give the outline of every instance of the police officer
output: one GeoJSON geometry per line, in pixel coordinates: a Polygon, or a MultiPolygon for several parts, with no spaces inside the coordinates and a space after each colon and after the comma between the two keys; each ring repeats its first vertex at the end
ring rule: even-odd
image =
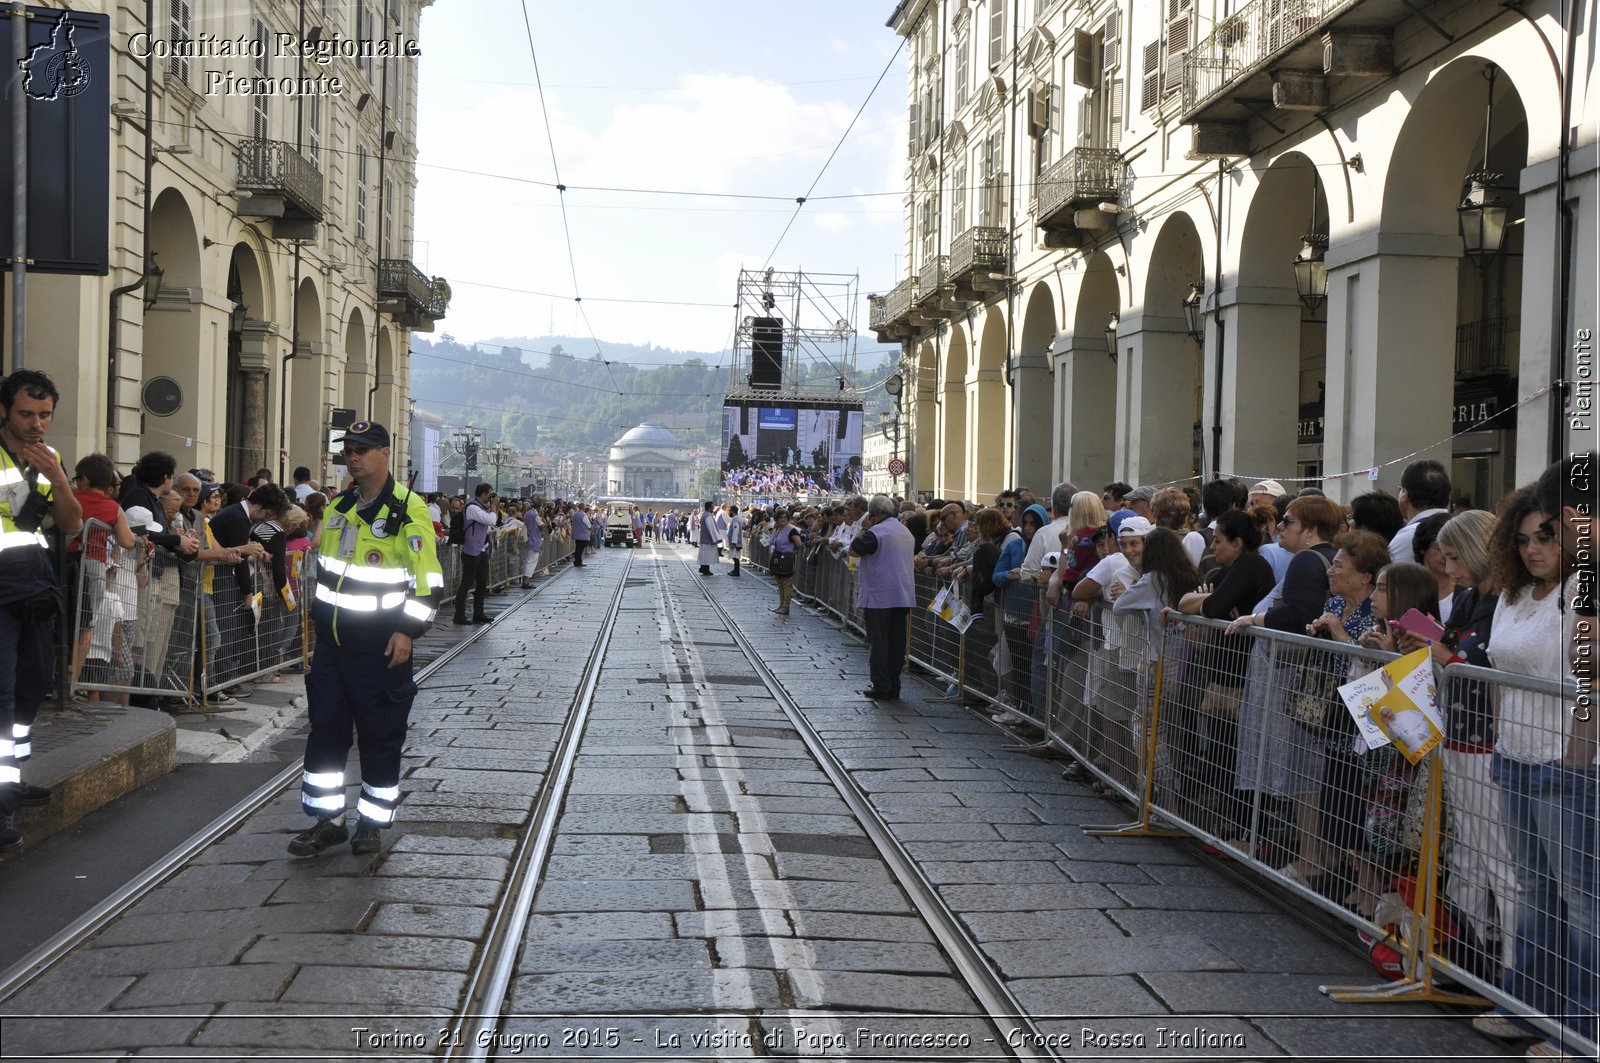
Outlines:
{"type": "Polygon", "coordinates": [[[54,625],[62,605],[55,564],[40,529],[48,515],[63,536],[78,534],[83,513],[56,451],[43,441],[61,396],[50,378],[36,371],[18,370],[0,382],[0,850],[16,847],[24,840],[14,818],[19,803],[45,804],[52,796],[47,788],[22,784],[20,765],[31,753],[31,729],[52,674],[54,625]]]}
{"type": "Polygon", "coordinates": [[[352,848],[357,854],[380,850],[379,829],[391,826],[399,793],[400,765],[409,712],[416,692],[411,661],[413,641],[430,627],[443,586],[432,523],[422,496],[397,483],[390,473],[390,435],[382,424],[362,421],[350,425],[342,441],[352,487],[338,494],[327,508],[319,550],[312,611],[317,642],[306,682],[310,725],[302,785],[302,808],[318,822],[292,840],[288,851],[297,856],[315,855],[346,840],[344,770],[353,732],[359,751],[362,783],[352,848]]]}

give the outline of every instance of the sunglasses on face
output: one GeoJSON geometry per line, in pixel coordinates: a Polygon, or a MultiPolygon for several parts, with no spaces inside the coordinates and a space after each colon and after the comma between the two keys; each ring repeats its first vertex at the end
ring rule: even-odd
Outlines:
{"type": "Polygon", "coordinates": [[[999,508],[1010,510],[1014,510],[1016,507],[1016,503],[1009,501],[1004,501],[999,504],[999,508]]]}
{"type": "Polygon", "coordinates": [[[377,448],[366,445],[357,445],[346,445],[343,451],[344,456],[362,456],[377,448]]]}

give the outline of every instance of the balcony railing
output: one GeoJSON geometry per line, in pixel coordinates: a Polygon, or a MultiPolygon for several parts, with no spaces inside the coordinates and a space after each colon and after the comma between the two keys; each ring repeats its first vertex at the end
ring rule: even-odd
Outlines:
{"type": "Polygon", "coordinates": [[[288,143],[263,139],[249,139],[240,143],[236,149],[238,190],[255,195],[281,195],[296,208],[301,217],[319,221],[323,216],[323,175],[311,161],[288,143]]]}
{"type": "Polygon", "coordinates": [[[956,237],[952,244],[949,258],[948,279],[952,282],[957,282],[973,272],[1005,272],[1008,246],[1006,231],[1003,227],[978,226],[969,228],[956,237]]]}
{"type": "Polygon", "coordinates": [[[441,319],[446,316],[452,293],[451,289],[447,281],[441,277],[437,277],[432,280],[430,288],[430,296],[426,313],[430,317],[441,319]]]}
{"type": "Polygon", "coordinates": [[[910,316],[917,289],[917,282],[915,278],[908,278],[891,290],[885,298],[885,324],[889,327],[902,322],[910,316]]]}
{"type": "Polygon", "coordinates": [[[1509,371],[1507,335],[1517,327],[1515,319],[1497,317],[1458,325],[1456,329],[1456,374],[1475,374],[1509,371]]]}
{"type": "Polygon", "coordinates": [[[924,264],[917,277],[918,301],[925,302],[938,299],[940,290],[947,281],[949,257],[940,255],[930,257],[924,264]]]}
{"type": "Polygon", "coordinates": [[[1045,170],[1036,187],[1036,224],[1043,225],[1081,204],[1093,204],[1106,200],[1115,200],[1120,196],[1125,167],[1117,149],[1080,147],[1070,151],[1062,158],[1045,170]]]}
{"type": "Polygon", "coordinates": [[[384,259],[379,262],[379,295],[381,299],[404,301],[410,309],[423,310],[428,307],[432,296],[432,281],[408,260],[384,259]]]}
{"type": "Polygon", "coordinates": [[[1185,57],[1182,108],[1184,112],[1192,111],[1226,88],[1239,75],[1303,40],[1324,20],[1362,0],[1253,0],[1238,11],[1217,21],[1185,57]]]}
{"type": "Polygon", "coordinates": [[[882,330],[888,326],[887,313],[887,296],[869,295],[869,328],[873,330],[882,330]]]}

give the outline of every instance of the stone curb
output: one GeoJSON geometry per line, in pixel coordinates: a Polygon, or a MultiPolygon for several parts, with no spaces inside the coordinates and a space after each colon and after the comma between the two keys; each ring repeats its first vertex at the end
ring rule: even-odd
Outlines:
{"type": "Polygon", "coordinates": [[[67,828],[90,813],[172,771],[177,763],[176,722],[161,711],[110,706],[91,709],[86,714],[97,718],[98,728],[90,734],[78,734],[52,744],[50,731],[59,725],[48,707],[35,725],[34,742],[47,747],[22,764],[25,782],[50,788],[54,791],[48,805],[20,807],[17,822],[25,837],[25,845],[0,857],[6,859],[67,828]]]}

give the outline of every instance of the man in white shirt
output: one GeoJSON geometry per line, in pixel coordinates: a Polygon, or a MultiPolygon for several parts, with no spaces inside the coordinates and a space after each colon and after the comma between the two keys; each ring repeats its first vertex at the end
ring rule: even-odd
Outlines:
{"type": "Polygon", "coordinates": [[[868,510],[867,500],[858,494],[847,498],[845,502],[846,511],[845,520],[828,540],[828,548],[836,555],[841,555],[861,532],[863,520],[868,510]]]}
{"type": "Polygon", "coordinates": [[[1020,568],[1022,581],[1037,580],[1042,567],[1042,559],[1046,553],[1060,549],[1060,537],[1063,532],[1073,530],[1067,526],[1072,496],[1078,492],[1072,483],[1063,481],[1053,487],[1049,504],[1052,521],[1034,535],[1020,568]]]}
{"type": "Polygon", "coordinates": [[[1408,465],[1402,473],[1398,497],[1401,511],[1407,522],[1389,543],[1392,562],[1415,562],[1413,546],[1417,523],[1437,513],[1447,513],[1450,504],[1451,486],[1448,474],[1441,462],[1430,459],[1421,459],[1408,465]]]}
{"type": "Polygon", "coordinates": [[[292,491],[297,504],[303,507],[308,496],[316,492],[317,488],[311,481],[311,472],[309,467],[302,466],[296,468],[293,472],[294,485],[292,491]]]}

